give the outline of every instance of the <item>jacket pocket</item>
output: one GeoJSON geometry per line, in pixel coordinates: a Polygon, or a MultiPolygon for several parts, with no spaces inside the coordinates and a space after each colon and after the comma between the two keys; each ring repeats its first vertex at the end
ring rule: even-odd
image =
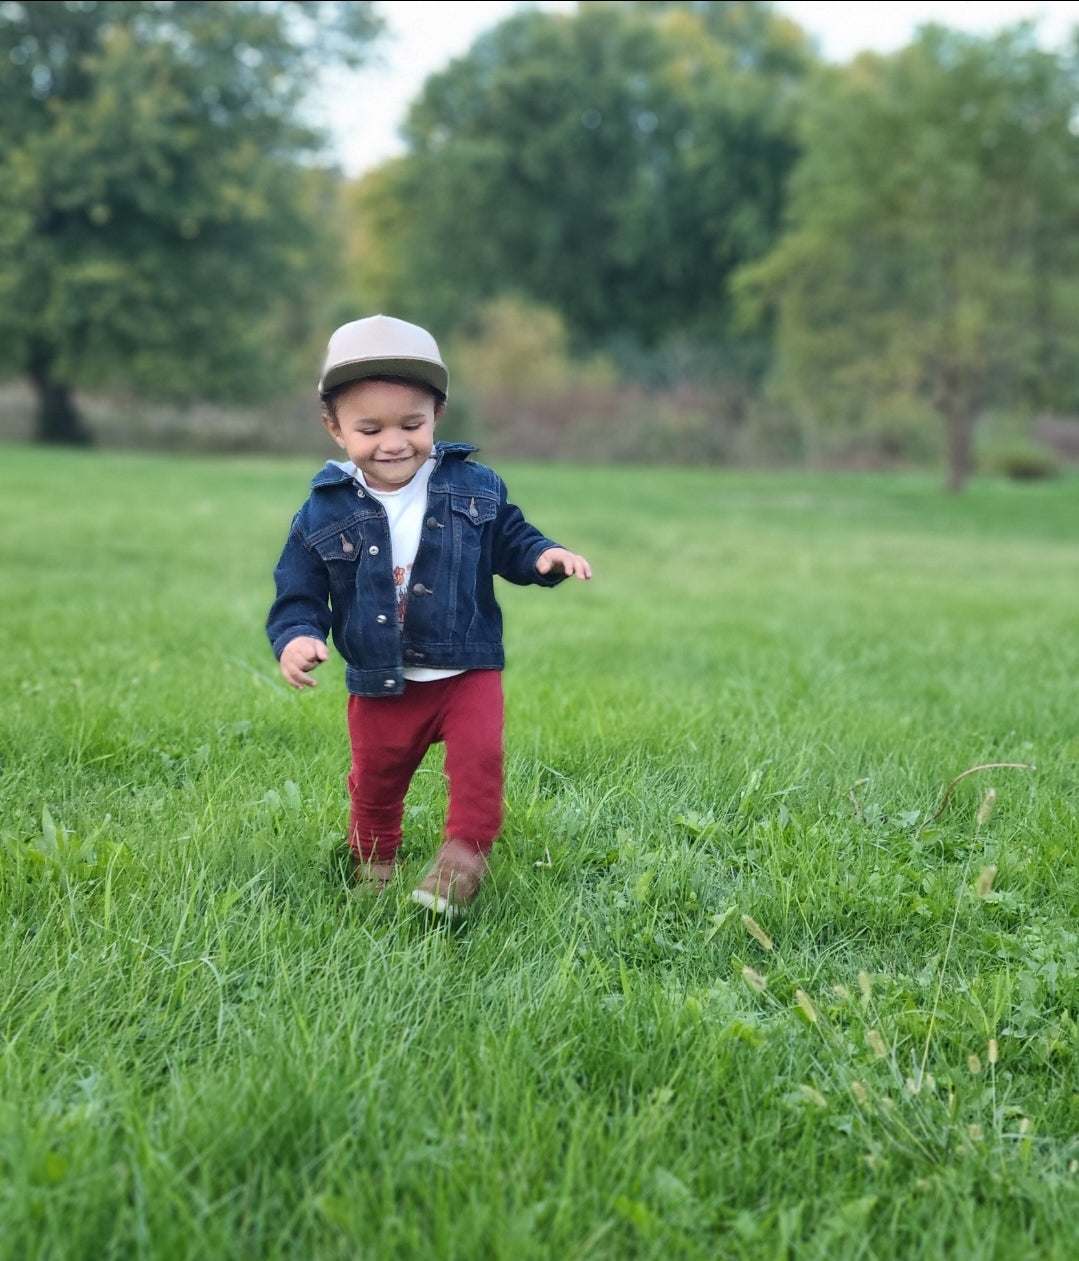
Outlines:
{"type": "Polygon", "coordinates": [[[356,526],[340,531],[334,532],[313,540],[311,545],[322,560],[329,564],[337,563],[354,564],[359,560],[362,550],[362,536],[356,526]]]}
{"type": "Polygon", "coordinates": [[[453,516],[454,535],[465,548],[480,547],[484,527],[493,522],[497,515],[498,503],[496,497],[480,494],[456,493],[451,496],[450,505],[453,516]]]}

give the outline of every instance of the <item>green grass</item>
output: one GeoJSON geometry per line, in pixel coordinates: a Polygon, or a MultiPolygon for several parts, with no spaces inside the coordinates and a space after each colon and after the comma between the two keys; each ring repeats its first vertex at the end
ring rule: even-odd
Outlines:
{"type": "Polygon", "coordinates": [[[955,500],[927,477],[823,477],[529,466],[503,468],[518,501],[550,533],[591,558],[597,579],[552,591],[503,589],[508,641],[508,823],[477,912],[456,932],[429,927],[407,892],[437,843],[444,797],[438,758],[426,761],[409,800],[406,880],[373,906],[347,896],[344,689],[335,657],[312,694],[294,695],[280,681],[262,632],[273,564],[312,470],[306,464],[61,454],[7,447],[0,462],[0,1258],[710,1258],[1073,1257],[1079,1247],[1079,775],[1079,483],[979,483],[955,500]],[[968,775],[932,822],[951,779],[990,761],[1034,765],[968,775]],[[764,928],[771,950],[748,932],[743,915],[764,928]],[[996,808],[977,821],[990,786],[996,808]]]}

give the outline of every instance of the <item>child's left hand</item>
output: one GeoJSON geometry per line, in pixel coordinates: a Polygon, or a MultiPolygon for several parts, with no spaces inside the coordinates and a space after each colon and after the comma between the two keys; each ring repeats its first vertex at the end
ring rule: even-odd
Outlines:
{"type": "Polygon", "coordinates": [[[567,577],[575,576],[582,580],[589,580],[592,576],[590,565],[584,557],[570,552],[563,548],[558,547],[546,549],[536,561],[536,571],[542,575],[557,575],[561,573],[567,577]]]}

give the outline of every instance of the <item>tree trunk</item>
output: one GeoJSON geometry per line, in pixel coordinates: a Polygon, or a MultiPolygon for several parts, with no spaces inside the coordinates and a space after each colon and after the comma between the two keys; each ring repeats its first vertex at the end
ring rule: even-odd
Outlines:
{"type": "Polygon", "coordinates": [[[954,494],[962,492],[975,469],[973,437],[981,407],[981,395],[979,384],[969,370],[965,371],[959,356],[949,356],[945,350],[940,366],[935,392],[934,403],[944,422],[947,460],[947,489],[954,494]]]}
{"type": "Polygon", "coordinates": [[[35,439],[39,443],[55,445],[92,446],[93,438],[78,412],[70,386],[66,383],[55,380],[52,370],[52,356],[46,348],[37,345],[31,352],[28,374],[37,395],[35,439]]]}
{"type": "Polygon", "coordinates": [[[954,493],[961,493],[974,470],[973,438],[976,416],[964,409],[954,408],[945,412],[946,441],[948,465],[947,484],[948,490],[954,493]]]}

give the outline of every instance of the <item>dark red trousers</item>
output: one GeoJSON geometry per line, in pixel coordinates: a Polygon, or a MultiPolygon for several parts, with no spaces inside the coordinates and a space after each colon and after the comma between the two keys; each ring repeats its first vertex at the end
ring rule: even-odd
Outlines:
{"type": "Polygon", "coordinates": [[[404,801],[411,779],[429,747],[438,741],[445,744],[445,772],[448,784],[448,809],[442,836],[475,845],[478,852],[487,854],[500,830],[503,816],[503,755],[504,703],[500,671],[475,669],[446,679],[407,683],[403,694],[389,697],[348,697],[348,723],[353,760],[347,784],[351,800],[350,845],[361,861],[391,862],[401,842],[404,801]]]}

